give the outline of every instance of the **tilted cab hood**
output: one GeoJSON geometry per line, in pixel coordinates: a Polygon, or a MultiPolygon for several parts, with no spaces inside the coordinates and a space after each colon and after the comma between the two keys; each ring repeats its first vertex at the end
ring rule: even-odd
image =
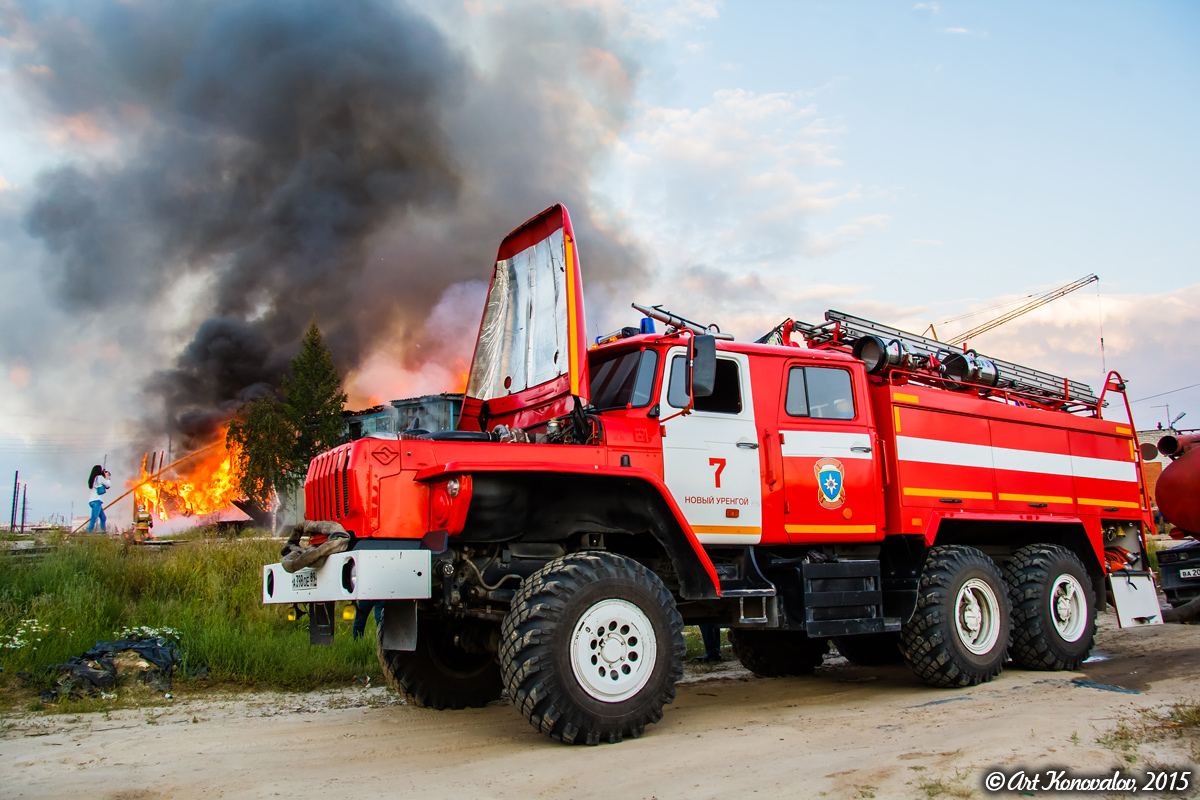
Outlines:
{"type": "Polygon", "coordinates": [[[572,225],[566,208],[558,203],[511,232],[500,244],[472,361],[460,422],[462,430],[490,430],[500,423],[511,427],[527,427],[572,411],[576,397],[585,406],[589,401],[582,282],[572,225]]]}

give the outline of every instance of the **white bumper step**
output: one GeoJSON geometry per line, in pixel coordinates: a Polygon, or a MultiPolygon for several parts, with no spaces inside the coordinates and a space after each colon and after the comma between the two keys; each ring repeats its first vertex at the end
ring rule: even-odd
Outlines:
{"type": "Polygon", "coordinates": [[[319,569],[306,568],[288,574],[278,562],[263,567],[263,603],[300,603],[366,599],[425,599],[431,596],[431,551],[422,550],[359,550],[332,554],[319,569]]]}

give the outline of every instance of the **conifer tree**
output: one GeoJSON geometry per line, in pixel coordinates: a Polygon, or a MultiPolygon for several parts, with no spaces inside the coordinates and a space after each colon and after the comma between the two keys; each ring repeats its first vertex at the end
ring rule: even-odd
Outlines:
{"type": "Polygon", "coordinates": [[[290,373],[283,381],[283,415],[296,431],[295,458],[306,467],[311,458],[342,441],[343,420],[342,413],[347,396],[342,390],[341,380],[334,365],[331,352],[324,344],[321,333],[314,318],[303,339],[300,352],[291,362],[290,373]]]}
{"type": "Polygon", "coordinates": [[[260,397],[239,407],[227,430],[227,443],[232,450],[236,444],[240,488],[244,494],[264,508],[270,504],[272,487],[283,496],[303,481],[311,458],[342,441],[343,433],[342,411],[346,398],[329,349],[325,346],[318,326],[313,319],[303,339],[301,349],[293,360],[283,382],[281,402],[273,396],[260,397]]]}
{"type": "Polygon", "coordinates": [[[264,509],[270,506],[272,489],[284,494],[303,480],[308,462],[300,463],[296,456],[297,432],[285,417],[278,401],[272,396],[263,396],[241,406],[230,423],[227,432],[227,445],[235,454],[240,490],[264,509]]]}

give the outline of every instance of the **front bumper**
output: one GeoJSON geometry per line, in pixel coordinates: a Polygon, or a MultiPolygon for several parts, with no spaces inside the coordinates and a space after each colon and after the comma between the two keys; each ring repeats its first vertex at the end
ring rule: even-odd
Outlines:
{"type": "Polygon", "coordinates": [[[356,600],[425,599],[431,597],[432,554],[428,549],[406,550],[357,550],[331,554],[320,568],[307,567],[292,573],[286,572],[280,563],[265,565],[263,569],[263,604],[282,604],[356,600]]]}

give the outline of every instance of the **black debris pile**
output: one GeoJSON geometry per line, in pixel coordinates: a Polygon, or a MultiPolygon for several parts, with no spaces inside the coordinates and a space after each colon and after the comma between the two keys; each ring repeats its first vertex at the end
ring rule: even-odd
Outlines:
{"type": "Polygon", "coordinates": [[[114,641],[99,641],[93,648],[63,664],[51,665],[46,671],[58,674],[53,687],[41,693],[42,702],[53,702],[68,698],[92,697],[114,690],[119,676],[132,675],[135,682],[145,684],[158,691],[170,691],[171,679],[176,670],[191,677],[204,677],[207,669],[185,671],[184,653],[177,643],[163,638],[144,638],[135,636],[114,641]]]}

